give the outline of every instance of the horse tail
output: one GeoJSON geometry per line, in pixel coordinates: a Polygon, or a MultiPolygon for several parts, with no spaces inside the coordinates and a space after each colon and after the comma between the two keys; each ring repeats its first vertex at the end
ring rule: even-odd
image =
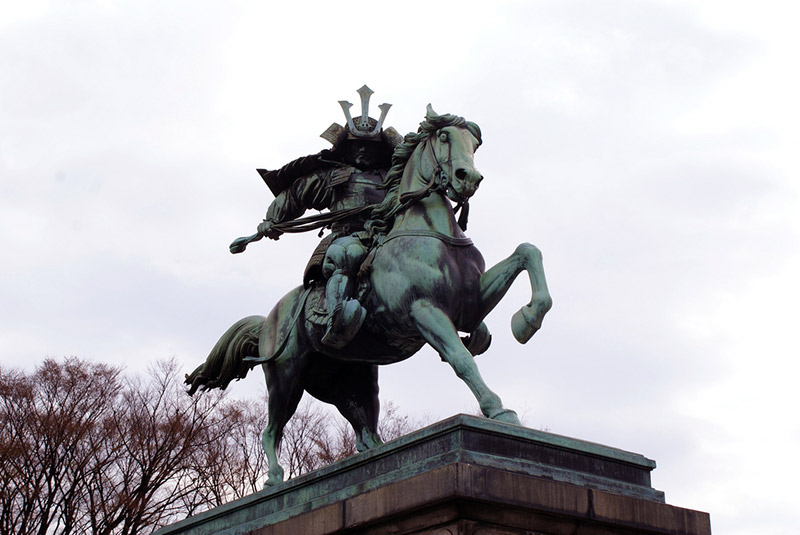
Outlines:
{"type": "Polygon", "coordinates": [[[225,389],[232,380],[244,378],[256,364],[246,361],[245,357],[259,355],[259,337],[265,325],[267,318],[255,315],[240,320],[230,327],[220,338],[209,354],[205,362],[194,370],[191,374],[186,375],[185,383],[190,385],[188,392],[191,396],[200,388],[204,390],[216,388],[225,389]]]}

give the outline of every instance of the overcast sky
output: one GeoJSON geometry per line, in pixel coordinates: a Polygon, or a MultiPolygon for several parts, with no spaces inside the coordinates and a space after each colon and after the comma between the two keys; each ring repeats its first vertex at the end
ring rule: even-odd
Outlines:
{"type": "MultiPolygon", "coordinates": [[[[73,355],[141,370],[157,359],[173,356],[189,371],[201,362],[226,327],[247,314],[265,314],[301,277],[302,268],[318,240],[314,233],[254,244],[242,256],[227,253],[231,239],[252,233],[272,198],[254,168],[273,168],[329,145],[317,136],[333,122],[344,122],[337,100],[357,101],[356,89],[366,82],[375,92],[372,104],[393,103],[386,122],[402,133],[415,130],[429,101],[439,113],[453,112],[481,124],[484,140],[475,162],[486,178],[472,203],[469,233],[491,266],[526,240],[542,249],[554,306],[536,337],[523,347],[510,335],[509,316],[528,299],[529,285],[523,276],[488,320],[494,344],[478,361],[486,381],[530,426],[643,454],[659,463],[652,480],[673,505],[709,511],[715,533],[795,534],[800,517],[796,501],[800,444],[797,334],[800,273],[798,180],[799,110],[797,11],[790,2],[582,0],[511,2],[393,2],[302,2],[106,1],[58,2],[2,1],[0,47],[0,364],[31,369],[45,358],[73,355]]],[[[382,397],[413,416],[437,419],[477,409],[470,392],[429,349],[409,360],[381,370],[382,397]]],[[[256,370],[233,390],[258,393],[263,378],[256,370]]]]}

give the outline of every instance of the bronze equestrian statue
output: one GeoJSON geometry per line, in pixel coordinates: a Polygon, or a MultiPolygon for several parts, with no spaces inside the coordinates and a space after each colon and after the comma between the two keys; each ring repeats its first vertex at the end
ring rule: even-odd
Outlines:
{"type": "Polygon", "coordinates": [[[268,486],[283,481],[283,472],[276,455],[284,427],[294,413],[304,391],[322,401],[335,405],[355,430],[359,452],[380,443],[377,428],[379,410],[377,365],[397,363],[415,354],[426,343],[431,345],[473,392],[485,417],[520,424],[515,412],[504,407],[498,395],[486,385],[472,357],[486,350],[492,338],[483,320],[500,301],[520,272],[528,272],[532,290],[531,301],[512,316],[512,333],[521,344],[527,342],[539,328],[552,303],[545,280],[541,252],[528,242],[518,246],[511,256],[486,271],[483,257],[464,232],[468,202],[484,178],[473,165],[473,154],[482,142],[479,126],[456,115],[437,115],[430,106],[417,132],[406,135],[400,143],[380,129],[389,105],[381,105],[382,115],[378,122],[368,117],[369,88],[362,87],[362,116],[358,127],[349,115],[349,103],[343,102],[348,127],[329,128],[335,152],[361,136],[361,141],[394,146],[390,169],[384,173],[378,149],[368,164],[354,155],[359,149],[346,149],[341,155],[321,153],[314,162],[293,161],[302,171],[287,174],[275,200],[257,234],[234,241],[231,252],[241,252],[247,244],[265,236],[276,238],[282,233],[330,226],[332,233],[315,256],[323,258],[321,271],[306,274],[305,284],[287,293],[267,316],[251,316],[238,321],[221,337],[203,364],[187,377],[191,395],[199,388],[222,388],[245,375],[257,364],[262,364],[268,389],[269,422],[261,440],[269,462],[268,486]],[[329,212],[298,219],[306,208],[329,207],[329,212]],[[462,340],[458,332],[471,333],[462,340]],[[455,220],[458,207],[463,217],[455,220]],[[373,178],[383,177],[379,186],[373,178]]]}

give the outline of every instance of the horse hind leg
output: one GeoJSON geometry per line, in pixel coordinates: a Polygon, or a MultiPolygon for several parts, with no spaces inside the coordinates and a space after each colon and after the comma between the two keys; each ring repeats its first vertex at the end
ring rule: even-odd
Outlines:
{"type": "Polygon", "coordinates": [[[364,451],[382,443],[377,430],[380,406],[378,395],[378,365],[370,364],[335,361],[321,355],[314,355],[306,377],[306,390],[313,396],[321,401],[333,404],[351,425],[355,433],[357,451],[364,451]]]}
{"type": "Polygon", "coordinates": [[[482,317],[486,316],[499,302],[509,289],[519,273],[524,270],[528,272],[532,293],[530,302],[514,314],[511,322],[512,332],[517,340],[521,343],[526,343],[540,327],[544,316],[552,305],[552,300],[547,287],[540,249],[531,244],[524,243],[519,245],[511,256],[486,271],[481,277],[481,289],[482,317]]]}
{"type": "Polygon", "coordinates": [[[305,354],[290,352],[275,361],[269,361],[263,364],[263,368],[268,390],[268,407],[269,417],[268,424],[262,434],[262,447],[267,458],[269,467],[268,476],[265,487],[282,483],[284,476],[284,470],[278,459],[278,451],[286,424],[295,412],[303,394],[302,374],[307,358],[305,354]]]}

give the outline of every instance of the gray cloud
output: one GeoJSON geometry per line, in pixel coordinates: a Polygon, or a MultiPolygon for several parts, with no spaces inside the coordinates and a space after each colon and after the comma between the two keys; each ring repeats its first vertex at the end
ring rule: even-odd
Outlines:
{"type": "MultiPolygon", "coordinates": [[[[475,159],[486,178],[473,202],[469,233],[491,265],[509,254],[519,242],[530,241],[541,247],[555,304],[541,332],[525,347],[511,338],[508,318],[529,296],[522,278],[488,320],[495,344],[478,362],[488,383],[533,426],[641,452],[660,462],[653,479],[673,504],[711,510],[716,528],[739,534],[764,517],[723,509],[723,504],[752,500],[765,475],[742,480],[729,468],[751,462],[750,421],[738,422],[732,408],[746,399],[754,412],[784,411],[773,388],[759,377],[743,380],[752,363],[737,348],[753,348],[752,321],[779,349],[752,356],[785,377],[795,371],[782,306],[798,290],[790,274],[797,261],[796,184],[770,156],[787,137],[780,122],[755,123],[741,116],[750,103],[731,81],[765,58],[765,34],[710,28],[688,5],[668,2],[568,2],[482,4],[408,2],[400,13],[320,6],[317,18],[293,6],[242,5],[224,9],[202,3],[122,4],[52,9],[0,29],[0,251],[0,335],[3,365],[31,366],[46,355],[77,354],[134,367],[174,353],[187,368],[196,365],[232,321],[253,313],[265,313],[294,284],[317,239],[312,234],[256,244],[238,257],[226,252],[231,239],[253,232],[271,198],[253,168],[273,167],[326,146],[317,134],[342,117],[335,100],[355,98],[354,90],[366,81],[376,92],[375,101],[395,103],[388,122],[403,132],[415,129],[429,101],[441,112],[460,113],[482,125],[485,141],[475,159]],[[376,39],[365,48],[352,43],[346,30],[361,23],[376,27],[376,39]],[[729,122],[709,125],[704,112],[713,104],[729,122]],[[731,304],[742,307],[740,330],[729,318],[731,304]]],[[[471,393],[429,349],[382,372],[382,394],[410,412],[438,417],[475,410],[471,393]]],[[[770,533],[789,533],[795,517],[777,496],[760,503],[774,519],[770,533]]],[[[260,377],[233,386],[243,392],[259,389],[260,377]]],[[[779,433],[771,418],[758,432],[779,433]]],[[[797,432],[786,439],[786,449],[798,442],[797,432]]]]}

